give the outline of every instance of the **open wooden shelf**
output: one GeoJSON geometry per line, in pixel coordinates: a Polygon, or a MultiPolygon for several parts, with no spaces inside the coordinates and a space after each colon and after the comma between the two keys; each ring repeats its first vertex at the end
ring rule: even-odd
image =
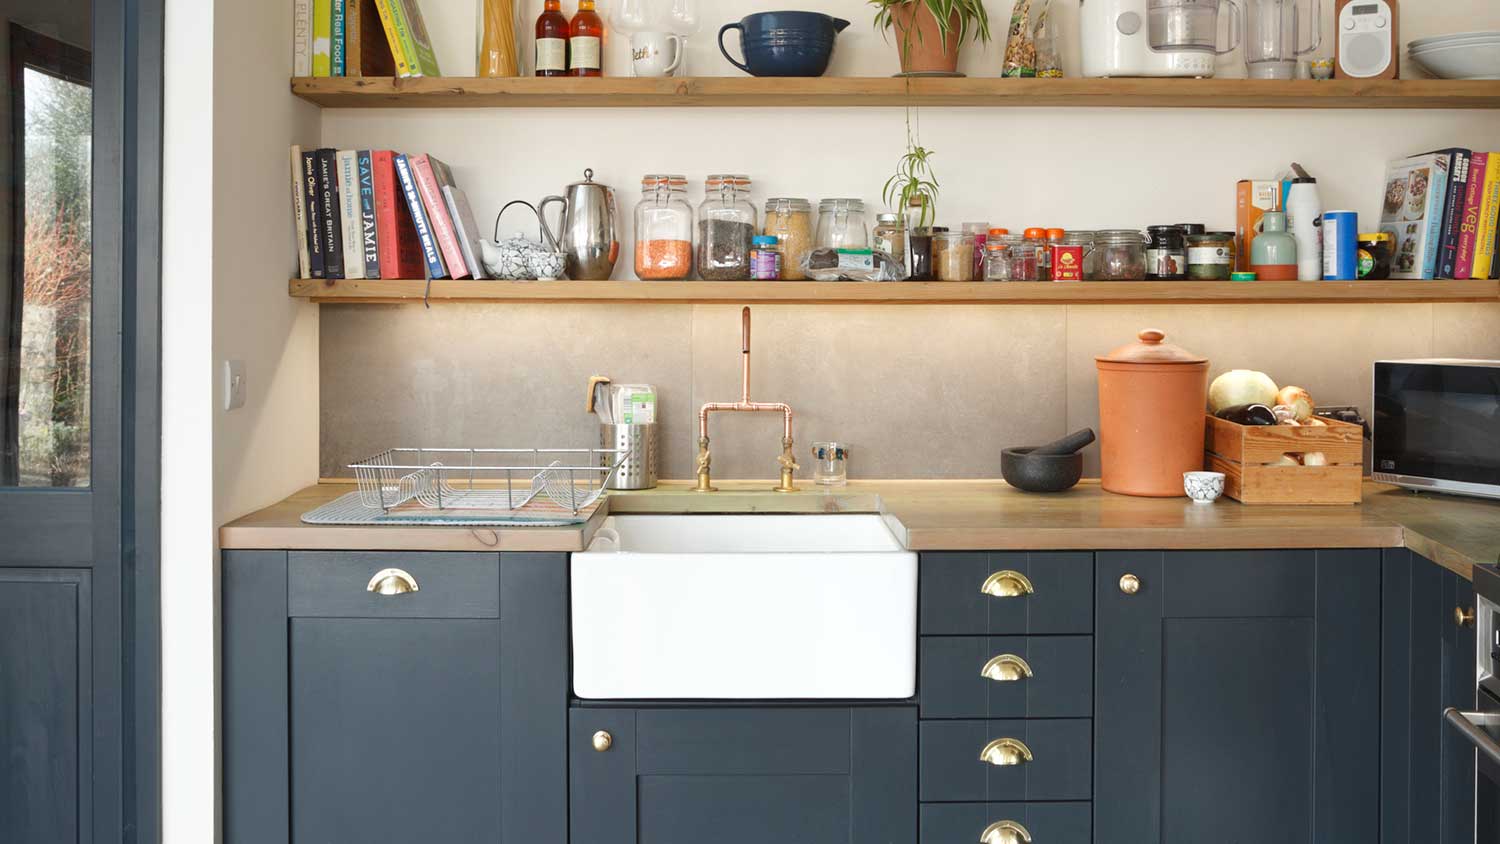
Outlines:
{"type": "Polygon", "coordinates": [[[869,107],[913,105],[961,107],[1132,107],[1362,109],[1500,109],[1500,81],[1390,80],[1100,79],[1037,79],[959,78],[917,79],[845,77],[791,78],[709,77],[687,78],[422,78],[350,77],[342,78],[293,78],[292,93],[327,108],[550,107],[869,107]]]}
{"type": "Polygon", "coordinates": [[[458,302],[512,302],[734,304],[742,303],[929,305],[984,304],[1058,304],[1369,303],[1500,302],[1500,281],[1236,282],[1059,282],[1052,283],[858,282],[673,281],[507,281],[437,280],[429,284],[422,280],[351,280],[290,279],[289,295],[325,303],[420,303],[424,300],[458,302]]]}

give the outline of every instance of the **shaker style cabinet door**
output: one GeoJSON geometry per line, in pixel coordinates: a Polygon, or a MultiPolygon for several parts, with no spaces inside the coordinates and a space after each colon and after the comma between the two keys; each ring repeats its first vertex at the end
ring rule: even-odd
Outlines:
{"type": "Polygon", "coordinates": [[[917,844],[917,721],[914,707],[625,709],[604,707],[574,707],[570,717],[571,843],[576,844],[751,844],[806,842],[818,844],[917,844]]]}
{"type": "Polygon", "coordinates": [[[1096,844],[1186,844],[1243,839],[1311,844],[1366,844],[1380,840],[1380,562],[1378,550],[1290,551],[1110,552],[1096,555],[1094,838],[1096,844]]]}

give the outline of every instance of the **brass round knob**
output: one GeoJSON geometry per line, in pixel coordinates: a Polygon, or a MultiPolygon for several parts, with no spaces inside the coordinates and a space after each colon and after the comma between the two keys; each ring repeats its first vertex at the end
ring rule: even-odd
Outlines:
{"type": "Polygon", "coordinates": [[[613,742],[612,736],[608,731],[600,730],[595,733],[592,737],[592,746],[598,752],[606,752],[611,749],[613,742]]]}
{"type": "Polygon", "coordinates": [[[1119,578],[1119,587],[1121,592],[1127,595],[1133,595],[1138,593],[1141,587],[1141,581],[1136,575],[1128,573],[1119,578]]]}
{"type": "Polygon", "coordinates": [[[1454,615],[1456,625],[1462,628],[1468,628],[1474,626],[1476,616],[1474,609],[1461,606],[1455,608],[1454,615]]]}

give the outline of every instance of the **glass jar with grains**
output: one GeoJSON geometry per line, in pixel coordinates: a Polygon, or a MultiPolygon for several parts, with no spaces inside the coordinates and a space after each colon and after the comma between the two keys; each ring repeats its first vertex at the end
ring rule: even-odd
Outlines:
{"type": "Polygon", "coordinates": [[[699,277],[706,280],[745,280],[750,278],[752,241],[756,234],[756,210],[748,199],[751,180],[746,175],[716,174],[708,177],[705,183],[705,198],[698,211],[696,260],[699,277]]]}
{"type": "Polygon", "coordinates": [[[972,281],[974,277],[975,236],[971,233],[946,231],[935,234],[933,245],[933,261],[938,281],[972,281]]]}
{"type": "Polygon", "coordinates": [[[1085,277],[1093,280],[1114,281],[1137,281],[1145,279],[1146,267],[1145,238],[1140,231],[1133,230],[1101,230],[1094,233],[1096,265],[1094,272],[1085,277]]]}
{"type": "Polygon", "coordinates": [[[679,175],[649,174],[642,178],[642,195],[634,210],[635,244],[635,273],[640,280],[679,280],[688,278],[692,274],[693,252],[693,211],[686,198],[686,177],[679,175]]]}
{"type": "Polygon", "coordinates": [[[877,214],[877,223],[872,234],[873,239],[872,246],[877,252],[877,261],[880,252],[890,255],[900,271],[898,275],[904,278],[907,274],[905,256],[906,252],[905,243],[906,230],[901,215],[893,213],[877,214]]]}
{"type": "Polygon", "coordinates": [[[765,204],[763,234],[777,237],[782,255],[781,280],[804,280],[806,275],[803,269],[804,258],[813,247],[813,227],[810,201],[805,199],[781,197],[768,199],[765,204]]]}

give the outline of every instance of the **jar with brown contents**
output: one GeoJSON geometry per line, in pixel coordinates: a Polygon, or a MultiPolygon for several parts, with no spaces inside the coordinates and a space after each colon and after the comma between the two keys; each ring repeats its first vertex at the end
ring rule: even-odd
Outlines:
{"type": "Polygon", "coordinates": [[[771,198],[765,203],[763,234],[777,237],[782,251],[782,263],[781,280],[806,280],[802,267],[803,260],[813,246],[813,222],[810,201],[800,198],[771,198]]]}
{"type": "Polygon", "coordinates": [[[678,280],[687,278],[692,274],[693,254],[693,212],[685,197],[686,177],[679,175],[648,175],[642,178],[642,197],[636,206],[634,216],[636,243],[634,264],[637,277],[642,280],[678,280]]]}

